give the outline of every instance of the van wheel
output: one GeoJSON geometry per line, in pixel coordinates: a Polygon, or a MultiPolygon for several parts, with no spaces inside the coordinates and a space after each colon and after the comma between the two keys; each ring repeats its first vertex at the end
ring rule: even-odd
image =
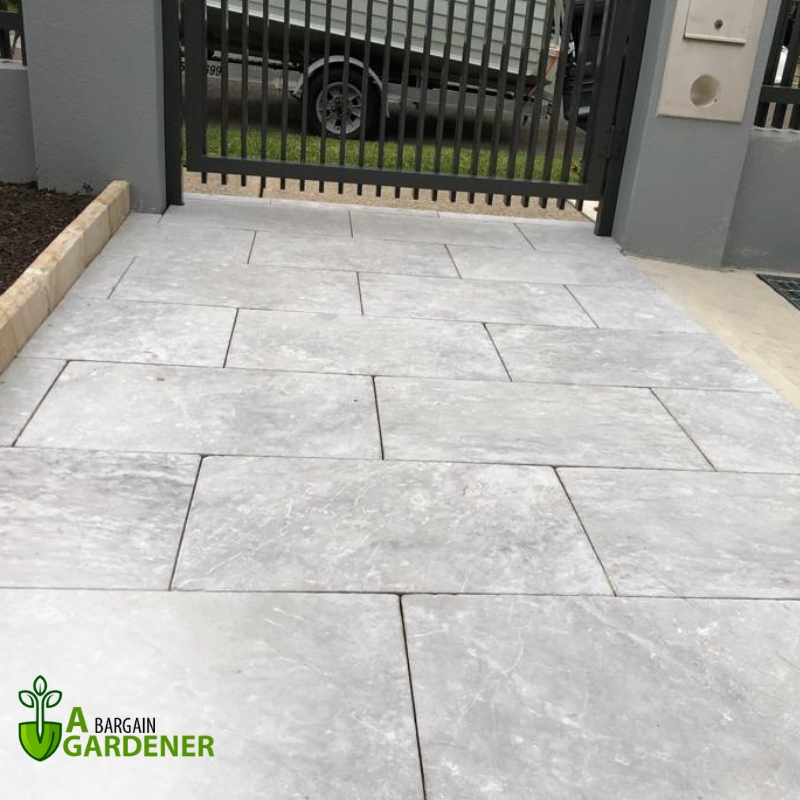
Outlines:
{"type": "Polygon", "coordinates": [[[362,72],[360,68],[352,66],[348,68],[347,85],[344,81],[344,69],[341,64],[329,66],[327,92],[323,82],[323,69],[318,70],[309,81],[305,99],[307,104],[309,125],[312,132],[319,135],[325,126],[326,136],[340,138],[343,128],[346,139],[356,139],[360,137],[362,125],[365,125],[365,137],[373,137],[377,133],[380,113],[380,95],[369,80],[366,100],[362,96],[362,72]]]}

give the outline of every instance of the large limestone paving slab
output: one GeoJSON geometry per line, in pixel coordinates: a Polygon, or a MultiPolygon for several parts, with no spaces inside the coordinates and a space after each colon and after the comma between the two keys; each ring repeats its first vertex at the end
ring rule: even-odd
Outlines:
{"type": "Polygon", "coordinates": [[[703,451],[714,466],[721,471],[800,473],[800,411],[778,394],[752,394],[737,392],[721,392],[659,389],[656,394],[703,451]]]}
{"type": "Polygon", "coordinates": [[[113,454],[15,448],[3,448],[0,457],[0,587],[151,589],[168,589],[199,463],[197,456],[113,454]]]}
{"type": "Polygon", "coordinates": [[[135,302],[75,297],[67,297],[39,329],[23,351],[25,356],[101,361],[126,361],[197,366],[223,366],[236,312],[230,308],[135,302]]]}
{"type": "Polygon", "coordinates": [[[551,465],[709,469],[707,461],[649,391],[638,389],[553,385],[376,378],[376,386],[386,459],[438,461],[496,462],[551,465]]]}
{"type": "Polygon", "coordinates": [[[561,469],[561,477],[618,594],[778,598],[800,598],[800,476],[622,470],[585,470],[561,469]]]}
{"type": "Polygon", "coordinates": [[[609,594],[609,585],[553,471],[544,468],[489,465],[399,463],[285,459],[205,458],[176,571],[175,587],[186,589],[264,591],[295,590],[409,592],[573,593],[609,594]]]}
{"type": "Polygon", "coordinates": [[[359,277],[365,315],[369,316],[415,318],[583,327],[595,327],[564,286],[447,279],[365,274],[359,277]]]}
{"type": "Polygon", "coordinates": [[[572,293],[599,328],[626,330],[657,331],[695,333],[705,332],[703,328],[688,316],[684,309],[659,289],[645,289],[634,287],[574,285],[570,287],[572,293]]]}
{"type": "Polygon", "coordinates": [[[403,604],[428,800],[495,797],[510,800],[549,798],[688,800],[699,798],[770,798],[790,800],[800,795],[800,757],[796,746],[800,725],[800,606],[796,603],[666,599],[459,597],[404,597],[403,604]]]}
{"type": "Polygon", "coordinates": [[[199,265],[192,262],[174,262],[146,261],[137,259],[128,271],[113,294],[113,298],[142,301],[269,309],[285,311],[352,314],[361,315],[357,275],[346,272],[208,264],[199,265]]]}
{"type": "Polygon", "coordinates": [[[248,198],[210,197],[187,194],[183,206],[170,206],[163,217],[162,225],[185,224],[193,226],[204,226],[226,230],[237,229],[259,230],[285,235],[352,238],[349,211],[331,204],[272,205],[267,201],[248,198]]]}
{"type": "Polygon", "coordinates": [[[458,273],[445,245],[433,243],[378,241],[367,239],[331,239],[322,244],[315,238],[282,236],[258,231],[250,258],[250,263],[287,267],[414,275],[458,278],[458,273]]]}
{"type": "Polygon", "coordinates": [[[19,444],[26,446],[125,451],[358,458],[381,458],[372,383],[369,377],[280,373],[185,367],[75,362],[69,364],[26,430],[19,444]]]}
{"type": "Polygon", "coordinates": [[[660,332],[589,329],[544,328],[491,324],[488,329],[513,380],[591,385],[728,389],[768,392],[768,387],[723,345],[709,335],[660,332]]]}
{"type": "Polygon", "coordinates": [[[450,245],[448,248],[462,278],[482,280],[543,283],[635,286],[653,289],[655,285],[619,252],[611,250],[595,251],[586,247],[574,252],[520,250],[483,246],[470,246],[450,245]]]}
{"type": "MultiPolygon", "coordinates": [[[[0,757],[3,763],[3,795],[9,798],[43,798],[55,795],[62,800],[108,797],[117,800],[221,800],[320,798],[327,800],[423,800],[398,600],[392,597],[125,592],[0,592],[0,642],[4,680],[14,689],[0,710],[0,757]],[[71,757],[57,751],[44,766],[21,752],[17,726],[26,714],[15,693],[30,686],[39,673],[64,697],[59,706],[48,711],[47,719],[66,725],[72,707],[80,705],[93,733],[94,718],[155,717],[156,736],[212,736],[214,757],[159,758],[71,757]]],[[[89,735],[80,736],[84,749],[89,735]]]]}
{"type": "Polygon", "coordinates": [[[64,361],[47,359],[33,359],[18,357],[0,374],[0,446],[11,446],[14,442],[64,367],[64,361]]]}
{"type": "Polygon", "coordinates": [[[351,218],[354,238],[397,240],[405,242],[429,242],[446,244],[489,245],[496,247],[508,247],[525,250],[531,247],[513,223],[501,221],[480,221],[467,218],[460,219],[420,216],[390,215],[365,211],[351,211],[351,218]]]}
{"type": "Polygon", "coordinates": [[[228,367],[349,373],[372,375],[402,375],[422,377],[467,378],[508,381],[507,374],[484,327],[476,323],[467,323],[267,312],[242,309],[238,316],[227,362],[228,367]]]}
{"type": "Polygon", "coordinates": [[[134,256],[147,259],[158,259],[162,264],[174,261],[189,262],[202,265],[213,264],[243,264],[247,262],[255,234],[253,230],[223,229],[207,226],[183,226],[159,224],[159,216],[146,214],[132,214],[120,228],[102,251],[102,256],[134,256]]]}

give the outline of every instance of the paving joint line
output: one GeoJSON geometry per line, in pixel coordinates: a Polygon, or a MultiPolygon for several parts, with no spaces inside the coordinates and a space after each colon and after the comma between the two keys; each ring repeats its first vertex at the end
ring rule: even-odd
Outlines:
{"type": "Polygon", "coordinates": [[[565,284],[559,284],[563,286],[576,303],[588,318],[594,325],[596,329],[600,329],[600,326],[580,301],[571,289],[569,285],[565,284]]]}
{"type": "Polygon", "coordinates": [[[513,382],[513,379],[492,335],[488,328],[488,324],[484,322],[482,325],[499,359],[508,378],[509,382],[513,382]]]}
{"type": "Polygon", "coordinates": [[[376,376],[371,376],[375,406],[378,432],[381,457],[380,461],[386,461],[385,453],[379,406],[376,382],[376,376]]]}
{"type": "Polygon", "coordinates": [[[364,309],[363,297],[361,283],[361,279],[360,272],[356,270],[355,274],[356,276],[359,299],[361,314],[362,317],[365,316],[364,309]]]}
{"type": "Polygon", "coordinates": [[[650,388],[649,391],[669,416],[685,435],[710,467],[715,472],[719,471],[685,427],[679,421],[660,397],[654,389],[650,388]]]}
{"type": "MultiPolygon", "coordinates": [[[[137,255],[133,255],[130,259],[127,265],[114,283],[113,287],[106,297],[102,299],[110,300],[116,291],[120,284],[136,261],[138,257],[137,255]]],[[[64,299],[70,296],[70,290],[69,289],[64,299]]]]}
{"type": "Polygon", "coordinates": [[[450,249],[450,245],[444,243],[444,247],[451,261],[459,279],[464,279],[459,269],[455,259],[450,249]]]}
{"type": "Polygon", "coordinates": [[[239,312],[240,308],[236,308],[232,324],[225,354],[223,361],[222,368],[226,368],[231,348],[236,327],[238,320],[239,312]]]}
{"type": "Polygon", "coordinates": [[[58,380],[60,379],[70,362],[70,360],[65,360],[57,374],[33,409],[14,439],[11,448],[16,447],[20,439],[35,416],[38,412],[45,401],[50,394],[58,380]]]}
{"type": "Polygon", "coordinates": [[[176,551],[167,591],[172,592],[174,589],[174,582],[177,570],[179,560],[188,525],[189,518],[198,484],[203,462],[207,456],[201,455],[199,458],[192,488],[187,506],[182,528],[176,551]]]}

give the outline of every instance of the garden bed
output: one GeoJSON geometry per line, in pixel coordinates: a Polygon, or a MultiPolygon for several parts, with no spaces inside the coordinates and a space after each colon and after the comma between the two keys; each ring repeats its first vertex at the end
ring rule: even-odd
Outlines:
{"type": "Polygon", "coordinates": [[[14,282],[59,233],[79,215],[93,199],[93,195],[83,194],[62,194],[37,189],[34,184],[21,185],[0,183],[0,294],[10,287],[14,282]]]}

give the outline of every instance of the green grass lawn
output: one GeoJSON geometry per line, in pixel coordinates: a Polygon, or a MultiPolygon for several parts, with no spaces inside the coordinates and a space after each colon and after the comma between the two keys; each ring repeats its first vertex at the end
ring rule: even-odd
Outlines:
{"type": "MultiPolygon", "coordinates": [[[[285,158],[281,159],[281,137],[279,131],[270,131],[267,138],[267,158],[271,160],[284,160],[288,162],[321,163],[322,143],[319,136],[307,136],[305,154],[301,156],[301,135],[287,132],[285,158]]],[[[406,140],[402,155],[402,171],[416,171],[416,141],[406,140]]],[[[222,155],[220,126],[209,125],[207,136],[207,154],[222,155]]],[[[377,141],[365,141],[363,165],[372,169],[379,167],[379,147],[377,141]]],[[[435,145],[426,142],[422,147],[420,172],[435,172],[435,145]]],[[[386,141],[383,154],[383,168],[398,169],[398,147],[396,141],[386,141]]],[[[459,159],[459,174],[472,174],[472,140],[463,144],[459,159]]],[[[445,143],[441,150],[439,172],[453,173],[454,151],[451,143],[445,143]]],[[[327,137],[325,144],[325,164],[339,164],[340,140],[327,137]]],[[[360,166],[358,140],[346,140],[345,144],[344,165],[360,166]]],[[[262,144],[260,131],[249,131],[247,138],[247,157],[260,158],[262,144]]],[[[477,176],[491,176],[489,151],[485,142],[479,155],[476,172],[477,176]]],[[[228,154],[237,157],[241,156],[241,133],[231,128],[228,133],[228,154]]],[[[503,178],[508,175],[509,151],[500,147],[497,156],[497,164],[494,174],[503,178]]],[[[521,147],[517,154],[513,176],[517,178],[525,178],[527,152],[521,147]]],[[[538,179],[543,177],[544,156],[536,156],[534,163],[533,178],[538,179]]],[[[580,181],[581,159],[576,155],[569,180],[573,182],[580,181]]],[[[557,155],[553,163],[551,179],[561,180],[562,159],[557,155]]]]}

